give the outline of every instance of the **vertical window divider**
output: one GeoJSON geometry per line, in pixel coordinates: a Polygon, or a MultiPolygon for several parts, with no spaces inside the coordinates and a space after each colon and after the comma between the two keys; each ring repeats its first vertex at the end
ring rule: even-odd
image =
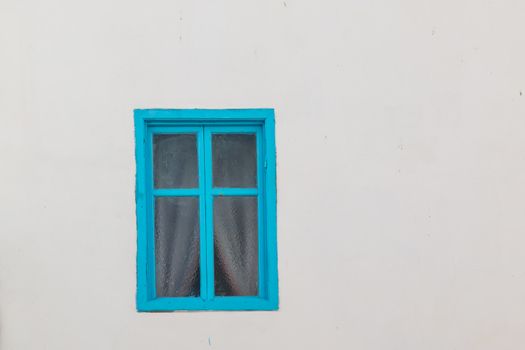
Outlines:
{"type": "Polygon", "coordinates": [[[206,201],[206,166],[205,157],[206,153],[205,144],[204,127],[200,126],[197,137],[198,141],[197,143],[198,151],[197,155],[198,159],[199,175],[199,215],[200,235],[199,239],[200,243],[200,291],[201,297],[205,302],[208,298],[208,265],[207,261],[208,259],[207,248],[208,244],[207,239],[206,212],[207,214],[206,201]]]}
{"type": "Polygon", "coordinates": [[[206,256],[207,262],[206,269],[207,273],[206,277],[207,293],[206,293],[208,300],[213,300],[215,295],[214,282],[214,251],[213,228],[213,214],[212,173],[212,161],[211,130],[205,126],[203,126],[204,134],[204,151],[205,185],[205,198],[206,209],[205,213],[206,227],[205,232],[207,245],[206,248],[206,256]]]}

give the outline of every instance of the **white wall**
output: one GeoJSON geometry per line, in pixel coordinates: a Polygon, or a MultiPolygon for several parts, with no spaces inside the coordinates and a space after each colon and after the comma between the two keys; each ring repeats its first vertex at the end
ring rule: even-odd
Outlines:
{"type": "Polygon", "coordinates": [[[0,346],[1,350],[41,349],[400,349],[513,349],[525,348],[525,181],[525,21],[525,2],[516,0],[484,1],[371,0],[367,1],[132,1],[0,0],[0,346]],[[215,312],[138,314],[134,307],[135,281],[134,150],[132,112],[134,108],[163,108],[275,107],[277,116],[279,269],[281,310],[277,312],[215,312]]]}

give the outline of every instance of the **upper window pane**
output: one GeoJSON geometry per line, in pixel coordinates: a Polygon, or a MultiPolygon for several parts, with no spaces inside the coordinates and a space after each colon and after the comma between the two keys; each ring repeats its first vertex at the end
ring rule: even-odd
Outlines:
{"type": "Polygon", "coordinates": [[[256,134],[212,134],[212,152],[213,182],[213,187],[221,187],[252,188],[257,186],[256,134]]]}
{"type": "Polygon", "coordinates": [[[158,134],[153,136],[154,179],[155,188],[194,188],[198,187],[198,172],[197,141],[196,134],[158,134]]]}

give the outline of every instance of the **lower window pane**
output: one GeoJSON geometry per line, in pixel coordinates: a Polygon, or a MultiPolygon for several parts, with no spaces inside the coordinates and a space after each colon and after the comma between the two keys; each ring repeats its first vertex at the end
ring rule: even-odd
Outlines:
{"type": "Polygon", "coordinates": [[[257,207],[257,196],[220,196],[214,198],[213,205],[214,241],[214,260],[215,296],[258,296],[258,230],[257,207]]]}
{"type": "Polygon", "coordinates": [[[200,270],[199,265],[200,247],[199,240],[200,236],[199,217],[199,199],[195,197],[156,197],[155,202],[155,248],[156,280],[156,293],[158,297],[177,297],[200,296],[200,270]]]}

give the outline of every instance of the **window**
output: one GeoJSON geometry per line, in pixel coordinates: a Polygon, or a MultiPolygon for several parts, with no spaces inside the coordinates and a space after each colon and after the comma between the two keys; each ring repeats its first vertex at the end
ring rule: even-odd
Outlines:
{"type": "Polygon", "coordinates": [[[137,246],[137,311],[200,310],[276,310],[278,306],[276,235],[276,205],[274,115],[273,109],[216,110],[135,110],[136,156],[137,167],[136,188],[138,241],[137,246]]]}

